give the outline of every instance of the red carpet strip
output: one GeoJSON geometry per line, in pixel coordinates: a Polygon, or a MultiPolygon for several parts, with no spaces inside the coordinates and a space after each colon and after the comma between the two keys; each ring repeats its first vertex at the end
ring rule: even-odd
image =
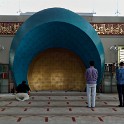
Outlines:
{"type": "Polygon", "coordinates": [[[72,121],[75,122],[76,122],[76,121],[75,117],[72,117],[72,121]]]}
{"type": "Polygon", "coordinates": [[[45,122],[48,122],[48,117],[45,117],[45,122]]]}
{"type": "Polygon", "coordinates": [[[102,118],[100,117],[97,118],[102,122],[104,122],[102,118]]]}
{"type": "Polygon", "coordinates": [[[23,117],[19,117],[17,120],[17,122],[20,122],[22,118],[23,117]]]}

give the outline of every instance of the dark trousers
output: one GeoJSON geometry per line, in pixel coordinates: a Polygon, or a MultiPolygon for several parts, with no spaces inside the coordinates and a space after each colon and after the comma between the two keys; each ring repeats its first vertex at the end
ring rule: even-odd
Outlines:
{"type": "Polygon", "coordinates": [[[123,85],[117,84],[118,95],[120,104],[122,106],[124,106],[124,83],[123,85]]]}

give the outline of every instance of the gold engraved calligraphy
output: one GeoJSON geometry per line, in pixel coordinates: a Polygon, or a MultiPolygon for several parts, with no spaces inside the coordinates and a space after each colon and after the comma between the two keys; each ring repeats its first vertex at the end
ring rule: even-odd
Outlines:
{"type": "Polygon", "coordinates": [[[98,34],[99,35],[124,35],[124,23],[91,23],[91,24],[98,34]]]}
{"type": "Polygon", "coordinates": [[[15,35],[15,34],[19,28],[22,24],[22,22],[0,22],[0,35],[15,35]]]}
{"type": "MultiPolygon", "coordinates": [[[[99,35],[124,35],[124,23],[112,23],[108,22],[110,23],[91,23],[91,24],[98,34],[99,35]]],[[[24,22],[0,22],[0,35],[15,35],[15,34],[19,28],[22,24],[24,22]]]]}

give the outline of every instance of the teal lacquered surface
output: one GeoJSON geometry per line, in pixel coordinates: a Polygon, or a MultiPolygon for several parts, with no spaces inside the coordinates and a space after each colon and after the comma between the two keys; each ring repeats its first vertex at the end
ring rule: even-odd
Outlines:
{"type": "Polygon", "coordinates": [[[48,48],[65,48],[70,50],[76,53],[82,60],[86,67],[86,68],[89,67],[89,62],[90,60],[94,60],[96,64],[95,63],[95,67],[98,69],[99,75],[98,84],[99,84],[103,74],[104,68],[105,57],[104,56],[104,50],[100,39],[93,27],[84,19],[77,14],[65,9],[61,8],[50,8],[39,12],[33,15],[26,21],[23,24],[19,29],[16,34],[12,42],[12,44],[10,50],[10,65],[12,72],[13,72],[16,84],[20,83],[23,80],[27,80],[27,74],[29,66],[32,61],[36,55],[37,55],[48,48]]]}

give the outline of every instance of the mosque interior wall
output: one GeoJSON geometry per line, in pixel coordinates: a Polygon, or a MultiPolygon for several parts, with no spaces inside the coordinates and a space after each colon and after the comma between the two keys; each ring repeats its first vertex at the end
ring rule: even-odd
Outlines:
{"type": "MultiPolygon", "coordinates": [[[[118,59],[118,54],[113,51],[110,50],[110,47],[115,45],[119,46],[123,46],[124,44],[124,35],[99,35],[99,36],[101,39],[101,41],[103,45],[105,53],[105,63],[115,63],[118,59]]],[[[0,51],[0,64],[7,64],[8,66],[9,62],[9,52],[10,48],[14,35],[0,35],[0,44],[4,46],[5,49],[2,51],[0,51]]],[[[124,17],[102,17],[92,16],[94,17],[90,16],[85,16],[84,18],[91,23],[123,23],[124,21],[124,17]]],[[[30,16],[31,15],[22,15],[20,16],[0,16],[0,22],[23,22],[27,20],[30,16]]],[[[13,82],[9,80],[9,79],[4,81],[4,84],[6,84],[7,88],[2,88],[3,90],[3,92],[7,92],[9,90],[10,92],[8,85],[11,85],[9,84],[13,82]]],[[[109,92],[110,90],[110,88],[107,88],[109,89],[105,92],[109,92]]],[[[115,91],[114,89],[113,93],[115,91]]]]}

